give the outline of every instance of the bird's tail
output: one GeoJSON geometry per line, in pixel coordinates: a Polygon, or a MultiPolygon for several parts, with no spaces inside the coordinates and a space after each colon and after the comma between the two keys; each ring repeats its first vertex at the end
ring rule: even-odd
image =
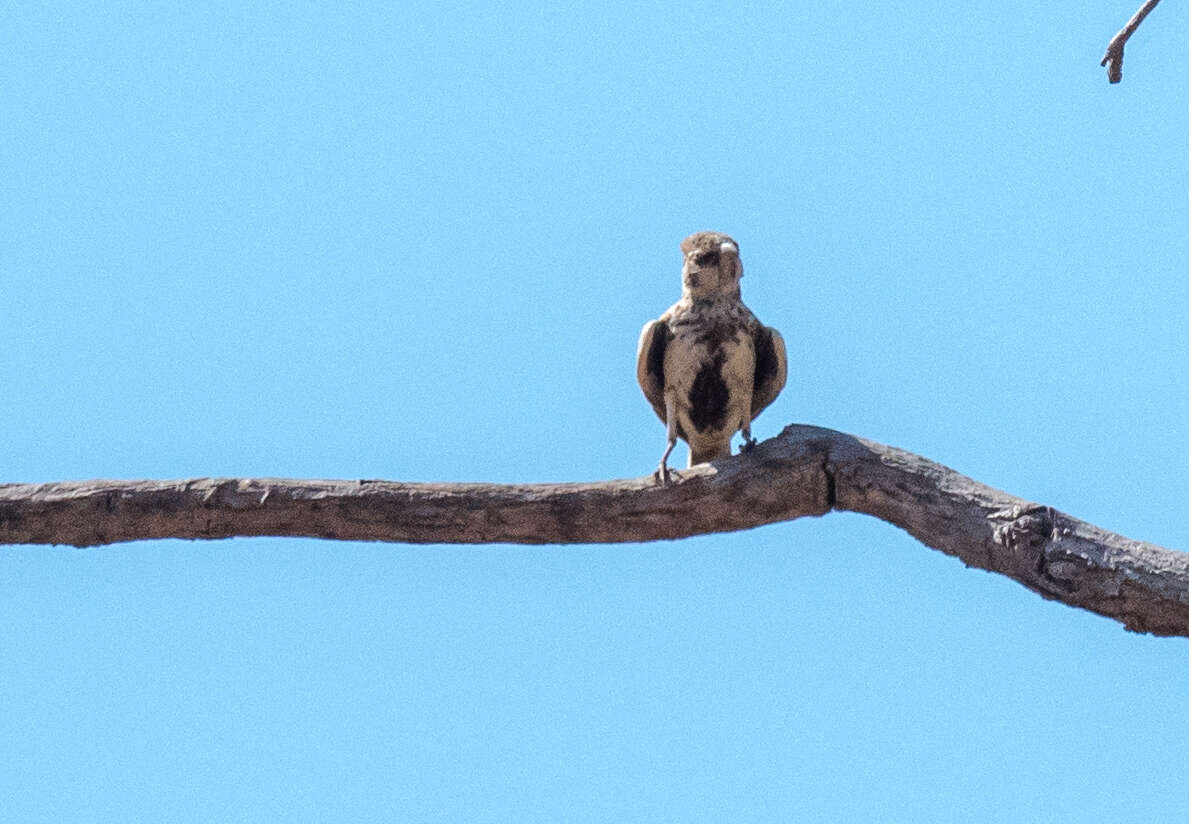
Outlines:
{"type": "Polygon", "coordinates": [[[731,453],[730,448],[730,440],[724,443],[711,445],[701,444],[696,447],[691,445],[690,450],[689,466],[693,466],[696,464],[705,463],[730,457],[731,453]]]}

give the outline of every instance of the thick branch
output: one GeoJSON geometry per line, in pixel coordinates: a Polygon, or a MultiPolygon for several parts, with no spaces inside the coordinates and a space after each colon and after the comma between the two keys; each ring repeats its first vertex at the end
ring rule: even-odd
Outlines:
{"type": "Polygon", "coordinates": [[[178,481],[100,481],[0,486],[0,543],[95,545],[154,538],[219,538],[262,535],[421,543],[580,543],[645,541],[743,529],[838,510],[866,513],[903,528],[919,540],[972,566],[1005,574],[1045,597],[1115,618],[1134,631],[1189,636],[1189,555],[1125,538],[1053,510],[995,490],[922,457],[836,431],[806,426],[791,426],[745,455],[675,473],[676,482],[661,488],[650,478],[591,483],[514,485],[231,479],[198,479],[178,481]]]}
{"type": "Polygon", "coordinates": [[[1121,82],[1124,51],[1125,44],[1148,14],[1158,4],[1159,0],[1147,0],[1128,22],[1112,39],[1100,64],[1108,68],[1108,81],[1113,84],[1121,82]]]}

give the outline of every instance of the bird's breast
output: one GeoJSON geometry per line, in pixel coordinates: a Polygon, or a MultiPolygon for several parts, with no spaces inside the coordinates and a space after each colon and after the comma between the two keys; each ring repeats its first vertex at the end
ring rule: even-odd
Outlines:
{"type": "Polygon", "coordinates": [[[664,367],[666,394],[671,393],[679,414],[697,432],[734,432],[743,410],[750,407],[754,376],[755,355],[753,342],[745,320],[729,316],[700,317],[692,313],[669,322],[673,337],[666,351],[664,367]]]}

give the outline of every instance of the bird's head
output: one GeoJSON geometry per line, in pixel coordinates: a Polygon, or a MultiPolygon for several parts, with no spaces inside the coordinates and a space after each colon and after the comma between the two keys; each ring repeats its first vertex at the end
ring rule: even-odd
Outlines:
{"type": "Polygon", "coordinates": [[[684,294],[693,298],[740,297],[739,281],[743,274],[738,245],[731,237],[719,232],[704,231],[690,235],[681,244],[684,260],[682,275],[684,294]]]}

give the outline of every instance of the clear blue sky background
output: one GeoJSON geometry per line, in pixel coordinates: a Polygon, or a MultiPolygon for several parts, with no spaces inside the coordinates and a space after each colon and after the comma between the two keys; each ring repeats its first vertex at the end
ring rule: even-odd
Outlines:
{"type": "MultiPolygon", "coordinates": [[[[761,439],[796,421],[838,428],[924,454],[983,481],[1137,538],[1189,549],[1185,315],[1189,312],[1189,15],[1179,2],[1158,8],[1130,43],[1123,85],[1110,87],[1096,61],[1137,2],[938,4],[422,4],[15,4],[0,31],[0,481],[247,476],[534,482],[639,476],[653,469],[665,436],[633,379],[637,332],[678,296],[681,237],[707,227],[732,233],[743,249],[745,299],[789,344],[789,387],[755,426],[761,439]]],[[[836,514],[737,534],[639,546],[417,547],[267,539],[0,550],[0,803],[5,821],[1171,821],[1189,806],[1189,641],[1130,635],[1114,622],[1043,600],[1011,581],[970,569],[872,518],[836,514]]]]}

